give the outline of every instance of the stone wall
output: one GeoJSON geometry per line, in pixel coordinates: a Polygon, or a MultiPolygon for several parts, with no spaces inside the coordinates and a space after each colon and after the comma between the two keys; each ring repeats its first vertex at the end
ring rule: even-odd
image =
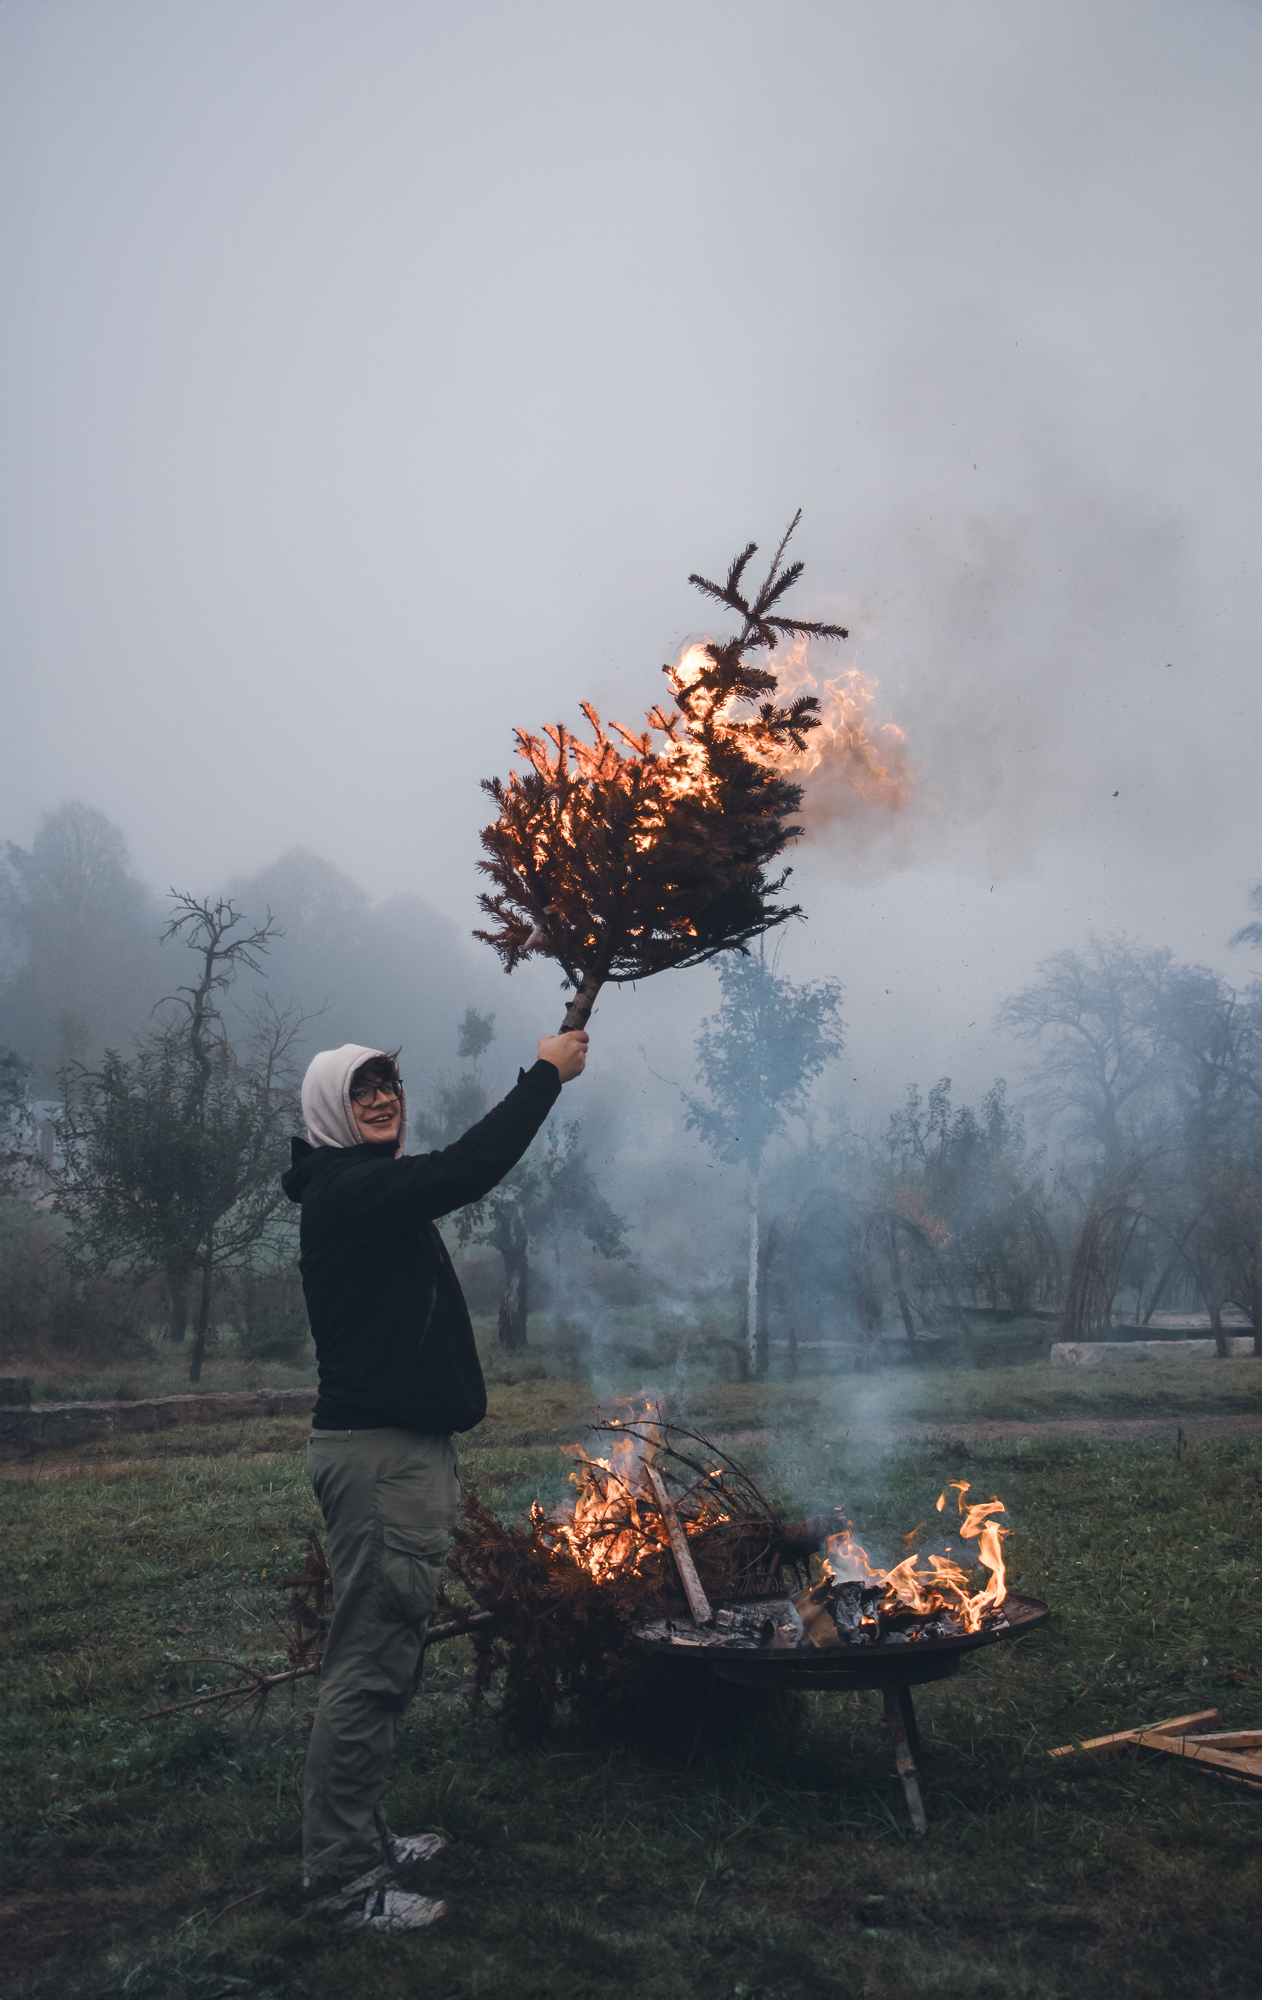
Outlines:
{"type": "Polygon", "coordinates": [[[260,1417],[301,1416],[313,1410],[318,1392],[313,1388],[176,1395],[136,1401],[50,1403],[0,1409],[0,1453],[62,1448],[120,1433],[154,1431],[181,1426],[260,1417]]]}

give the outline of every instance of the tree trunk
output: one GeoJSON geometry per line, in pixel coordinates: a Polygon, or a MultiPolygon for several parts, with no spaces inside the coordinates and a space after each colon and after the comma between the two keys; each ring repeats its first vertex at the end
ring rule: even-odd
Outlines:
{"type": "Polygon", "coordinates": [[[972,1328],[953,1286],[947,1280],[946,1289],[962,1333],[971,1364],[976,1370],[983,1366],[981,1354],[978,1349],[972,1328]]]}
{"type": "Polygon", "coordinates": [[[213,1282],[213,1270],[214,1236],[213,1228],[208,1237],[205,1256],[202,1266],[202,1281],[196,1332],[190,1367],[189,1380],[193,1383],[199,1383],[206,1349],[213,1282]]]}
{"type": "Polygon", "coordinates": [[[559,1032],[563,1033],[587,1028],[590,1016],[603,983],[603,978],[589,971],[583,977],[579,986],[567,1007],[559,1032]]]}
{"type": "Polygon", "coordinates": [[[770,1302],[770,1280],[773,1263],[781,1243],[781,1229],[778,1221],[773,1218],[761,1246],[758,1295],[757,1332],[758,1376],[764,1378],[769,1368],[770,1331],[769,1326],[770,1302]]]}
{"type": "Polygon", "coordinates": [[[1149,1325],[1165,1289],[1180,1259],[1181,1251],[1176,1247],[1163,1269],[1158,1279],[1147,1308],[1140,1323],[1145,1326],[1149,1325]]]}
{"type": "Polygon", "coordinates": [[[860,1325],[861,1346],[856,1363],[857,1372],[869,1372],[875,1357],[875,1343],[882,1321],[882,1308],[869,1257],[869,1244],[866,1238],[860,1238],[854,1258],[855,1285],[855,1299],[860,1325]]]}
{"type": "Polygon", "coordinates": [[[186,1337],[188,1318],[188,1285],[187,1274],[182,1274],[177,1277],[168,1275],[169,1313],[167,1335],[168,1342],[182,1344],[186,1337]]]}
{"type": "Polygon", "coordinates": [[[1229,1351],[1221,1320],[1221,1308],[1216,1291],[1207,1290],[1205,1295],[1212,1333],[1216,1344],[1217,1358],[1229,1358],[1229,1351]]]}
{"type": "Polygon", "coordinates": [[[759,1181],[756,1173],[751,1173],[749,1197],[749,1239],[746,1340],[749,1372],[756,1379],[759,1372],[758,1306],[759,1292],[759,1217],[758,1213],[759,1181]]]}
{"type": "Polygon", "coordinates": [[[505,1273],[505,1288],[500,1305],[498,1323],[498,1338],[501,1346],[512,1351],[527,1347],[528,1293],[528,1239],[526,1230],[518,1218],[513,1218],[507,1244],[500,1247],[505,1273]]]}
{"type": "Polygon", "coordinates": [[[910,1303],[902,1281],[901,1265],[898,1248],[895,1225],[891,1222],[888,1229],[888,1259],[891,1278],[913,1359],[917,1358],[915,1342],[915,1330],[910,1303]]]}

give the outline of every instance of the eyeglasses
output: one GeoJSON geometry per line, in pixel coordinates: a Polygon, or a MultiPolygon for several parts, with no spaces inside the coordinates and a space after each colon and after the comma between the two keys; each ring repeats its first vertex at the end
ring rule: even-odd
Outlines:
{"type": "Polygon", "coordinates": [[[352,1086],[349,1093],[352,1102],[361,1106],[367,1106],[374,1103],[379,1094],[388,1097],[402,1098],[402,1087],[399,1082],[391,1081],[384,1082],[369,1081],[352,1086]]]}

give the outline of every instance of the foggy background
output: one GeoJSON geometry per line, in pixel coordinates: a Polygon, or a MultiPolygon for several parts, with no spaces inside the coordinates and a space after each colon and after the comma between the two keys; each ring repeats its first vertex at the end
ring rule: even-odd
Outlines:
{"type": "MultiPolygon", "coordinates": [[[[1251,5],[707,5],[135,4],[1,5],[5,632],[4,835],[29,851],[42,815],[77,798],[122,830],[141,898],[175,887],[268,900],[290,935],[270,965],[277,992],[328,1010],[315,1041],[402,1041],[409,1082],[455,1062],[455,1023],[468,1003],[499,1015],[489,1074],[499,1088],[561,1017],[556,974],[531,966],[507,981],[473,929],[484,777],[511,769],[512,726],[576,720],[581,698],[633,726],[662,691],[660,664],[712,628],[687,572],[716,573],[751,536],[768,554],[799,505],[797,615],[848,622],[851,641],[812,657],[817,674],[857,668],[877,683],[872,717],[902,728],[913,782],[903,811],[809,812],[792,885],[810,920],[784,934],[782,971],[844,982],[848,1048],[828,1088],[853,1121],[881,1121],[909,1084],[951,1075],[959,1100],[1024,1070],[994,1011],[1048,953],[1116,928],[1247,981],[1257,956],[1226,949],[1261,871],[1258,819],[1259,87],[1262,18],[1251,5]]],[[[603,997],[587,1079],[566,1094],[599,1160],[618,1157],[629,1221],[724,1171],[678,1135],[679,1098],[650,1071],[688,1081],[692,1035],[719,995],[706,968],[603,997]]],[[[14,1000],[24,945],[10,935],[5,1036],[49,1068],[66,1046],[49,995],[14,1000]]],[[[115,1027],[98,977],[76,1032],[88,1053],[115,1027]]]]}

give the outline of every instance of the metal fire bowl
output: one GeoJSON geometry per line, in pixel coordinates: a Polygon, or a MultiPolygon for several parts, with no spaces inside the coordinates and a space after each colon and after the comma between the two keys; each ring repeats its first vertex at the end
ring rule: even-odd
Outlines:
{"type": "MultiPolygon", "coordinates": [[[[891,1680],[906,1688],[946,1678],[957,1672],[965,1655],[979,1648],[1018,1637],[1045,1623],[1051,1614],[1046,1603],[1009,1593],[1003,1605],[1008,1623],[1000,1628],[931,1641],[819,1649],[810,1644],[729,1649],[718,1645],[691,1645],[635,1634],[643,1651],[657,1656],[705,1663],[720,1679],[751,1686],[840,1691],[880,1686],[891,1680]]],[[[735,1602],[731,1608],[752,1611],[765,1604],[769,1611],[784,1598],[735,1602]]]]}

